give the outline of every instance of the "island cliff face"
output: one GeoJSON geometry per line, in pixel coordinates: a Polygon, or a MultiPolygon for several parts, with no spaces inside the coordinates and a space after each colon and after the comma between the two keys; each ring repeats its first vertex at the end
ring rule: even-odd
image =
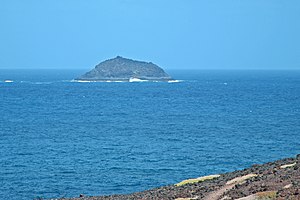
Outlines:
{"type": "Polygon", "coordinates": [[[117,56],[116,58],[110,59],[100,63],[95,68],[75,80],[82,81],[129,81],[133,80],[148,81],[169,81],[173,79],[161,68],[154,64],[150,62],[137,61],[117,56]]]}

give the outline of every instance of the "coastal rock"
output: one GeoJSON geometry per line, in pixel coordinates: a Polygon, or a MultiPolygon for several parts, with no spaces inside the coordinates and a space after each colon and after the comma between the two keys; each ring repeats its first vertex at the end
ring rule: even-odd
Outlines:
{"type": "MultiPolygon", "coordinates": [[[[190,199],[213,200],[230,200],[234,199],[247,200],[260,200],[264,199],[285,200],[287,199],[300,200],[300,172],[299,168],[300,162],[300,155],[295,158],[288,158],[276,161],[258,165],[245,169],[219,175],[208,176],[196,179],[189,179],[187,184],[171,185],[135,193],[122,195],[96,196],[87,196],[83,198],[86,200],[125,200],[130,199],[134,200],[169,199],[186,200],[190,199]],[[276,173],[271,173],[275,170],[276,168],[276,173]]],[[[70,198],[73,200],[79,200],[82,198],[70,198]]]]}
{"type": "Polygon", "coordinates": [[[93,69],[75,80],[82,81],[127,81],[131,82],[140,81],[169,81],[173,79],[161,68],[153,63],[149,62],[138,61],[117,56],[116,58],[110,59],[100,63],[93,69]]]}

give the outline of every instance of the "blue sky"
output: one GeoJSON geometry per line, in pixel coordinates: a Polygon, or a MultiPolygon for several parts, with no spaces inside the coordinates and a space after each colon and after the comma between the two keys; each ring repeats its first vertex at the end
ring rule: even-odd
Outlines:
{"type": "Polygon", "coordinates": [[[300,69],[300,0],[294,0],[154,0],[61,0],[57,1],[49,0],[1,0],[0,7],[0,69],[9,68],[48,68],[71,69],[90,69],[101,61],[118,55],[139,60],[151,61],[166,69],[300,69]]]}

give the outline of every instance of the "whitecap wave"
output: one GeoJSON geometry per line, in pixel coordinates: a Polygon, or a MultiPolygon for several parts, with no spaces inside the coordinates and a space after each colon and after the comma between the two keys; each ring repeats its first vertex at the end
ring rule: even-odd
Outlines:
{"type": "Polygon", "coordinates": [[[168,83],[176,83],[183,82],[183,80],[172,80],[168,81],[168,83]]]}
{"type": "Polygon", "coordinates": [[[15,81],[8,79],[3,81],[5,82],[3,83],[13,83],[15,81]]]}
{"type": "Polygon", "coordinates": [[[129,82],[148,82],[148,80],[144,80],[137,78],[131,78],[130,77],[129,82]]]}

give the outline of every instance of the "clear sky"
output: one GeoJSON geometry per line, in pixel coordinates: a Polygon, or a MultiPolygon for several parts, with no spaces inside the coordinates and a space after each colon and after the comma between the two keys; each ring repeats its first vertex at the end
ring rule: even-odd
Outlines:
{"type": "Polygon", "coordinates": [[[0,0],[0,69],[7,68],[43,68],[90,69],[103,60],[120,55],[124,57],[153,62],[166,69],[300,69],[300,0],[294,0],[56,0],[0,0]]]}

